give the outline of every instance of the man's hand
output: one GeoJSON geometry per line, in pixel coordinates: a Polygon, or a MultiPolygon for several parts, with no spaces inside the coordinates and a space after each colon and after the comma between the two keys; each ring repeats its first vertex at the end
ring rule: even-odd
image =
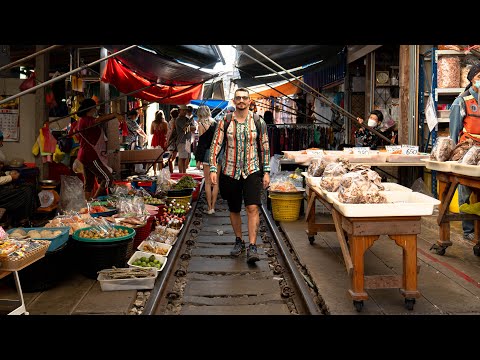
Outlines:
{"type": "Polygon", "coordinates": [[[265,190],[269,185],[270,181],[270,174],[268,173],[264,173],[263,180],[263,186],[265,190]]]}
{"type": "Polygon", "coordinates": [[[210,179],[212,184],[215,185],[217,184],[217,173],[215,172],[211,172],[210,175],[210,179]]]}

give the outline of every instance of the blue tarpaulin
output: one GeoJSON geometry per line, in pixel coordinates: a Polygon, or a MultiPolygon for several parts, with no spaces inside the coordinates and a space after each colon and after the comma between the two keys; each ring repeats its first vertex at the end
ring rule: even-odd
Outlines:
{"type": "Polygon", "coordinates": [[[224,100],[221,100],[210,99],[206,100],[191,100],[190,103],[197,106],[204,105],[208,106],[211,109],[223,109],[227,106],[229,102],[224,100]]]}

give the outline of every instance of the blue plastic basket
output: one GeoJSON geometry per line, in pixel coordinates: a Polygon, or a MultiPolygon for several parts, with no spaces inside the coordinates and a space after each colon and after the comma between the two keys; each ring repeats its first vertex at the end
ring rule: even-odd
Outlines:
{"type": "MultiPolygon", "coordinates": [[[[34,230],[40,231],[45,230],[54,231],[59,230],[63,232],[56,237],[54,238],[38,238],[42,240],[47,240],[51,242],[47,252],[50,252],[56,250],[67,242],[69,238],[70,227],[38,227],[32,228],[20,228],[21,229],[28,233],[29,231],[34,230]]],[[[6,233],[10,234],[18,228],[13,228],[9,230],[6,233]]]]}
{"type": "Polygon", "coordinates": [[[117,213],[117,209],[115,207],[114,209],[110,209],[109,211],[94,213],[90,213],[90,216],[93,217],[97,217],[101,216],[106,217],[111,216],[117,213]]]}
{"type": "Polygon", "coordinates": [[[141,187],[143,188],[151,194],[155,194],[157,186],[157,183],[154,179],[153,181],[149,180],[132,180],[131,183],[132,187],[136,189],[138,189],[141,187]]]}

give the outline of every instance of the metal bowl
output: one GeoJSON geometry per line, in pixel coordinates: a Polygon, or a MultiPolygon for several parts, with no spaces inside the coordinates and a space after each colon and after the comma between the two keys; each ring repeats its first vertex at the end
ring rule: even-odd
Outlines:
{"type": "Polygon", "coordinates": [[[54,186],[58,185],[58,182],[54,180],[50,180],[46,179],[48,180],[40,180],[40,184],[45,185],[56,185],[54,186]]]}

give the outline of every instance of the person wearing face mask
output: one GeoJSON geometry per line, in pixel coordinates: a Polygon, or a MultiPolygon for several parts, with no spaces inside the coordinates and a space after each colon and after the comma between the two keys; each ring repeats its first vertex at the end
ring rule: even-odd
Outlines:
{"type": "MultiPolygon", "coordinates": [[[[480,64],[472,66],[467,76],[469,83],[464,92],[459,95],[453,102],[450,108],[449,125],[450,136],[456,144],[466,141],[468,139],[472,139],[475,145],[480,145],[480,110],[478,104],[478,94],[480,87],[480,64]]],[[[458,205],[460,206],[465,203],[469,204],[469,201],[472,190],[468,187],[463,185],[458,185],[458,205]]],[[[474,224],[472,220],[462,220],[463,235],[464,239],[474,241],[474,224]]]]}
{"type": "MultiPolygon", "coordinates": [[[[362,127],[361,127],[355,132],[356,142],[356,146],[365,147],[369,147],[373,150],[377,149],[380,146],[389,145],[385,140],[381,138],[376,134],[362,127]]],[[[369,115],[367,125],[380,133],[388,138],[390,138],[396,143],[396,135],[392,128],[394,127],[390,127],[387,129],[385,129],[382,122],[384,118],[383,114],[380,110],[372,110],[369,115]]],[[[365,121],[361,118],[357,118],[358,123],[362,123],[365,121]]]]}

